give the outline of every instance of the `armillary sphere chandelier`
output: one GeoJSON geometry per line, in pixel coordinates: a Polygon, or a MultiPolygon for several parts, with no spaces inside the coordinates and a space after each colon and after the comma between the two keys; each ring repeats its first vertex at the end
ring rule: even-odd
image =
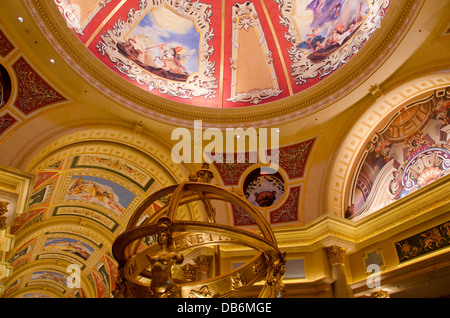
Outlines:
{"type": "MultiPolygon", "coordinates": [[[[119,278],[113,294],[114,298],[198,298],[233,297],[240,291],[265,278],[265,283],[259,294],[259,298],[278,298],[284,295],[285,287],[282,281],[285,271],[285,253],[280,252],[274,235],[268,223],[246,199],[235,191],[225,189],[210,183],[214,174],[208,169],[208,165],[204,164],[201,170],[189,177],[189,181],[166,187],[150,195],[137,209],[131,217],[126,229],[113,243],[112,252],[119,265],[119,278]],[[220,200],[236,205],[248,213],[259,229],[259,233],[216,223],[216,209],[211,205],[211,200],[220,200]],[[225,274],[221,273],[220,264],[220,252],[224,245],[233,246],[239,245],[254,249],[256,255],[243,265],[225,274]],[[197,259],[209,259],[200,254],[195,254],[195,249],[211,249],[210,259],[214,264],[212,274],[193,276],[194,264],[188,263],[182,268],[186,275],[181,279],[173,276],[175,266],[180,267],[186,259],[185,255],[197,255],[197,259]],[[206,210],[205,221],[176,220],[178,207],[200,200],[206,210]],[[168,197],[168,203],[149,217],[145,211],[161,197],[168,197]],[[142,241],[148,242],[150,237],[154,241],[143,248],[142,241]]],[[[206,265],[201,260],[200,265],[206,265]]]]}

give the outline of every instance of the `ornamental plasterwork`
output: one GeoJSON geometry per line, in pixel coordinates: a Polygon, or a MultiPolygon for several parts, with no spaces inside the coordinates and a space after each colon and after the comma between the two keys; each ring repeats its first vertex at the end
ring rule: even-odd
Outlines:
{"type": "Polygon", "coordinates": [[[329,194],[327,199],[328,210],[330,214],[341,215],[346,208],[343,194],[348,186],[351,179],[352,168],[360,157],[356,154],[363,152],[376,126],[380,124],[385,117],[400,109],[416,97],[434,90],[443,90],[450,84],[449,73],[437,73],[430,76],[426,76],[415,79],[401,86],[395,90],[388,92],[365,112],[357,121],[353,126],[345,139],[341,144],[330,172],[330,178],[327,184],[329,194]]]}
{"type": "Polygon", "coordinates": [[[4,57],[10,53],[14,48],[14,47],[3,32],[4,31],[0,30],[0,55],[4,57]]]}
{"type": "MultiPolygon", "coordinates": [[[[160,0],[156,1],[140,0],[138,9],[132,8],[128,12],[126,21],[119,19],[110,30],[105,31],[101,36],[96,48],[103,56],[107,55],[114,64],[116,70],[138,84],[146,87],[150,92],[155,91],[173,97],[188,99],[201,96],[211,99],[215,98],[216,91],[218,84],[214,76],[215,70],[215,64],[209,60],[214,51],[213,47],[208,44],[214,36],[210,18],[212,14],[211,6],[200,2],[160,0]],[[175,50],[181,50],[180,46],[171,48],[168,43],[155,43],[163,52],[159,59],[164,62],[163,68],[157,68],[138,61],[139,56],[134,59],[132,54],[123,54],[129,48],[133,51],[140,34],[130,34],[149,13],[158,8],[164,8],[173,12],[177,15],[179,20],[192,20],[196,30],[200,33],[199,46],[196,53],[199,59],[197,72],[189,74],[179,62],[171,67],[170,63],[174,62],[175,58],[168,58],[168,49],[175,50]],[[151,72],[158,71],[158,76],[151,72]]],[[[159,57],[155,57],[150,63],[155,63],[159,57]]],[[[142,51],[149,49],[149,47],[145,47],[142,51]]],[[[151,36],[151,34],[144,34],[144,36],[151,36]]]]}
{"type": "Polygon", "coordinates": [[[22,56],[13,66],[16,75],[18,80],[18,95],[14,104],[19,109],[26,115],[42,107],[58,102],[65,101],[65,98],[55,90],[43,79],[39,76],[31,66],[27,63],[22,56]]]}
{"type": "Polygon", "coordinates": [[[7,129],[13,125],[15,121],[17,120],[13,117],[8,113],[7,112],[4,116],[0,117],[0,134],[1,134],[7,129]]]}
{"type": "MultiPolygon", "coordinates": [[[[232,57],[230,58],[231,66],[231,97],[226,100],[236,102],[248,102],[257,104],[264,100],[274,96],[278,96],[283,90],[280,90],[273,63],[272,53],[269,49],[259,18],[253,3],[247,1],[243,4],[236,3],[233,8],[232,15],[232,37],[231,41],[232,49],[232,57]],[[259,46],[265,64],[268,70],[266,74],[261,68],[257,78],[266,77],[270,77],[272,87],[257,87],[259,82],[251,83],[255,86],[248,91],[240,91],[237,87],[239,82],[245,80],[239,76],[239,71],[238,62],[240,50],[243,46],[253,46],[251,45],[259,46]],[[244,32],[248,33],[254,31],[258,37],[254,42],[244,42],[240,40],[240,32],[244,32]]],[[[249,81],[246,77],[245,81],[247,85],[249,81]]],[[[252,58],[258,59],[257,54],[252,58]]],[[[246,73],[247,69],[240,72],[246,73]]]]}
{"type": "MultiPolygon", "coordinates": [[[[333,29],[330,28],[327,35],[322,36],[319,47],[313,47],[313,52],[306,48],[305,41],[311,43],[307,37],[301,40],[294,17],[295,11],[299,4],[307,1],[283,0],[274,0],[278,5],[280,24],[288,29],[287,30],[284,37],[293,45],[289,50],[289,55],[292,62],[291,67],[291,75],[294,79],[297,85],[301,85],[306,84],[308,80],[318,77],[321,79],[335,71],[348,62],[351,57],[356,54],[380,25],[382,19],[385,15],[386,11],[390,4],[390,0],[384,0],[364,1],[364,6],[367,9],[362,8],[363,2],[361,0],[360,11],[348,27],[343,24],[333,24],[333,29]]],[[[314,11],[315,17],[324,7],[324,1],[310,1],[307,7],[314,11]]],[[[311,36],[311,40],[321,31],[320,26],[314,33],[314,19],[311,25],[311,33],[306,36],[311,36]]],[[[335,2],[335,4],[342,10],[348,0],[335,2]]],[[[342,13],[332,12],[337,16],[342,13]]],[[[333,23],[332,19],[327,23],[333,23]]]]}
{"type": "Polygon", "coordinates": [[[67,0],[54,0],[59,10],[64,17],[68,26],[68,27],[72,28],[75,32],[81,35],[84,35],[83,31],[86,27],[99,12],[101,10],[107,6],[112,0],[99,0],[92,10],[86,16],[82,16],[82,14],[79,6],[71,3],[67,0]]]}

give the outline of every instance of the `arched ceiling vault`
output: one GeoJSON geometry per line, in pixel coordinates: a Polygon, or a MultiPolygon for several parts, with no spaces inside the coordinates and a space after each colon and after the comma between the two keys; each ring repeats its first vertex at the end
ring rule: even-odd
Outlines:
{"type": "Polygon", "coordinates": [[[359,118],[351,128],[346,137],[339,146],[334,163],[331,168],[330,179],[327,190],[328,196],[327,201],[329,214],[334,214],[342,217],[350,203],[346,196],[350,191],[356,169],[358,169],[358,162],[361,158],[363,153],[375,132],[383,128],[395,113],[416,102],[435,94],[439,94],[444,95],[447,88],[450,84],[450,73],[445,72],[435,74],[415,79],[385,94],[380,93],[378,100],[359,118]]]}
{"type": "MultiPolygon", "coordinates": [[[[184,181],[188,171],[181,165],[174,165],[170,159],[170,153],[165,146],[137,131],[116,127],[97,125],[93,127],[87,127],[68,130],[54,138],[36,143],[41,146],[23,162],[27,170],[36,176],[28,211],[17,217],[11,228],[11,234],[16,235],[15,246],[10,262],[17,269],[5,293],[12,297],[36,294],[42,294],[53,297],[108,297],[113,288],[117,271],[115,261],[111,254],[111,247],[116,236],[126,228],[128,219],[140,202],[147,196],[163,187],[184,181]],[[78,266],[81,286],[78,293],[73,294],[68,282],[72,273],[68,268],[72,264],[78,266]]],[[[195,219],[200,217],[201,208],[195,204],[181,208],[178,212],[182,218],[195,219]]],[[[163,201],[158,201],[149,208],[148,213],[152,214],[163,205],[163,201]]]]}

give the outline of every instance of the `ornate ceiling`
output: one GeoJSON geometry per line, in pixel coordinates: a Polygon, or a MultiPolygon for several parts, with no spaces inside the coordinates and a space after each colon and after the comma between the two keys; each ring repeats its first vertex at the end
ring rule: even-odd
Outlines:
{"type": "Polygon", "coordinates": [[[237,3],[232,1],[205,1],[193,3],[189,1],[98,1],[54,0],[65,20],[86,48],[104,64],[126,80],[149,92],[171,100],[196,106],[219,108],[242,107],[261,104],[285,98],[298,93],[319,82],[346,64],[362,47],[379,26],[389,7],[389,0],[369,2],[357,0],[295,1],[262,1],[237,3]]]}
{"type": "MultiPolygon", "coordinates": [[[[448,73],[448,7],[438,1],[285,0],[236,2],[231,1],[57,0],[52,1],[24,0],[18,5],[0,4],[5,13],[5,22],[0,21],[0,60],[2,67],[2,99],[0,105],[0,165],[11,167],[10,172],[32,184],[21,193],[30,195],[28,202],[10,187],[12,179],[0,184],[0,195],[17,203],[16,217],[9,218],[11,251],[1,259],[0,272],[15,269],[4,285],[3,297],[109,297],[118,272],[110,250],[115,237],[123,231],[132,212],[146,196],[161,188],[184,181],[199,168],[198,164],[175,164],[171,159],[171,131],[180,126],[192,128],[193,120],[202,119],[204,127],[279,127],[280,136],[280,168],[275,175],[248,161],[249,150],[235,154],[247,160],[230,164],[213,163],[214,182],[230,190],[241,192],[273,227],[284,248],[309,251],[334,233],[351,249],[362,244],[356,235],[370,239],[374,231],[390,229],[391,224],[374,230],[371,223],[365,224],[364,232],[352,232],[344,213],[359,197],[362,188],[355,188],[360,165],[370,144],[380,135],[400,145],[409,133],[424,129],[438,142],[437,119],[430,120],[432,106],[418,102],[447,100],[450,77],[448,73]],[[323,233],[310,225],[325,215],[344,220],[342,227],[323,228],[323,233]],[[80,267],[82,275],[81,288],[74,290],[67,285],[71,263],[80,267]],[[317,26],[318,35],[314,52],[307,44],[308,34],[317,26]],[[331,46],[326,45],[334,29],[341,39],[331,46]],[[184,59],[176,60],[170,54],[179,54],[184,59]]],[[[217,220],[223,224],[254,229],[252,219],[237,207],[219,204],[217,220]]],[[[202,208],[193,204],[178,212],[179,216],[194,220],[202,218],[202,208]]],[[[152,213],[165,203],[163,198],[147,212],[152,213]]]]}
{"type": "Polygon", "coordinates": [[[300,118],[328,107],[351,90],[362,84],[361,79],[374,72],[398,40],[414,9],[414,4],[409,2],[401,6],[392,6],[388,0],[367,1],[351,0],[303,1],[261,1],[237,3],[230,1],[205,1],[193,3],[189,1],[55,1],[47,3],[26,0],[40,27],[65,60],[77,70],[79,74],[124,106],[148,117],[185,126],[194,119],[202,119],[212,125],[244,125],[251,118],[253,126],[300,118]],[[341,77],[333,79],[335,73],[341,69],[341,77]],[[373,36],[372,45],[366,45],[373,36]],[[353,58],[361,54],[364,58],[353,58]]]}

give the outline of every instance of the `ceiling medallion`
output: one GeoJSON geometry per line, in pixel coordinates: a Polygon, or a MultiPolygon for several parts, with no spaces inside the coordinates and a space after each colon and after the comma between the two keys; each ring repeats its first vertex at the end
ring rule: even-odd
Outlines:
{"type": "Polygon", "coordinates": [[[285,190],[284,181],[280,173],[271,168],[265,167],[261,167],[252,171],[245,179],[243,187],[243,191],[248,201],[257,207],[269,207],[277,203],[283,195],[285,190]]]}

